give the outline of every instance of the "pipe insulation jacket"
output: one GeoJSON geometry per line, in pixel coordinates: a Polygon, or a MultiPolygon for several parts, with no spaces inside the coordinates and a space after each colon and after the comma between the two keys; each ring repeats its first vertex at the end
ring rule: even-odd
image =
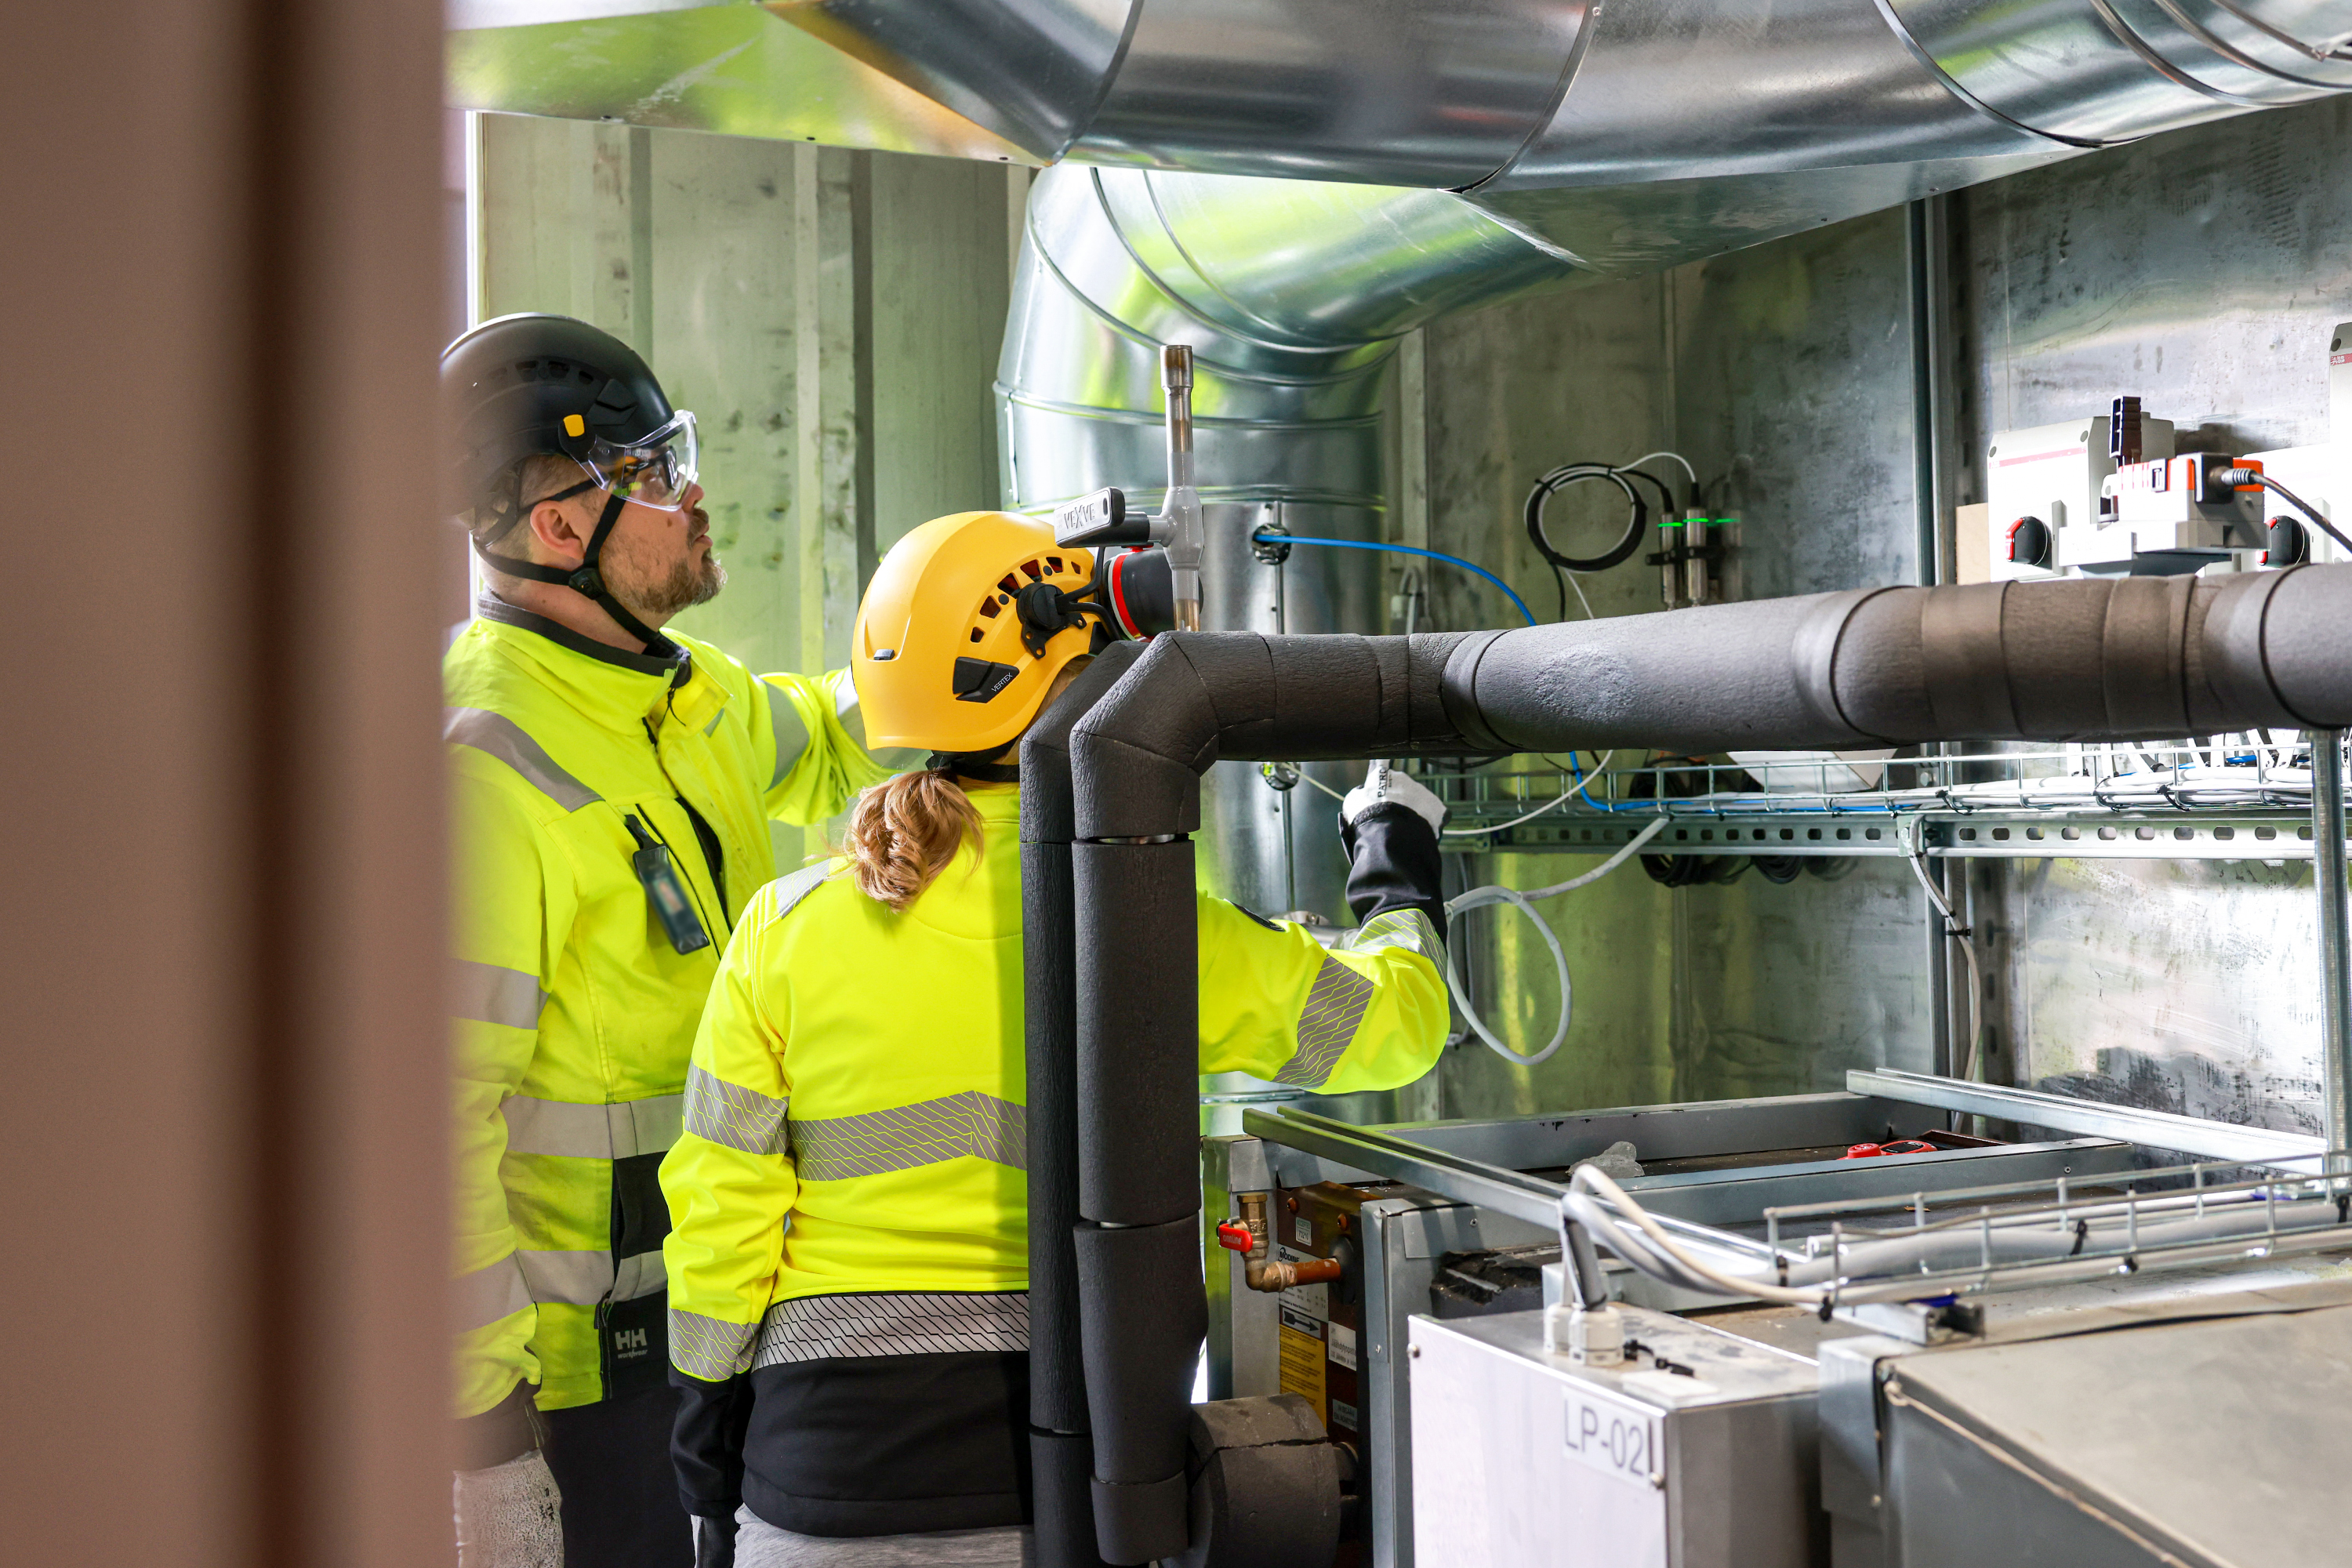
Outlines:
{"type": "Polygon", "coordinates": [[[1080,1167],[1079,1320],[1094,1442],[1097,1543],[1107,1563],[1136,1563],[1184,1552],[1182,1437],[1202,1315],[1194,1170],[1171,1150],[1192,1137],[1198,1024],[1188,834],[1199,825],[1199,774],[1215,761],[1649,748],[1691,752],[1981,739],[2114,740],[2276,726],[2332,729],[2352,725],[2352,564],[2200,579],[2121,579],[1868,590],[1490,633],[1372,637],[1176,633],[1154,639],[1068,730],[1080,1167]]]}
{"type": "Polygon", "coordinates": [[[1872,589],[1484,634],[1455,650],[1444,678],[1445,700],[1465,733],[1492,752],[1648,747],[1694,755],[1727,750],[1897,744],[1941,740],[2161,738],[2257,726],[2337,729],[2352,720],[2352,627],[2344,623],[2344,568],[2296,568],[2219,578],[2105,578],[1872,589]]]}
{"type": "Polygon", "coordinates": [[[1075,1235],[1079,1224],[1074,882],[1071,870],[1074,821],[1067,741],[1070,726],[1127,670],[1140,645],[1119,643],[1103,651],[1032,724],[1022,747],[1023,942],[1028,1215],[1031,1435],[1034,1526],[1040,1560],[1061,1568],[1095,1568],[1098,1562],[1090,1480],[1093,1460],[1081,1352],[1075,1235]]]}

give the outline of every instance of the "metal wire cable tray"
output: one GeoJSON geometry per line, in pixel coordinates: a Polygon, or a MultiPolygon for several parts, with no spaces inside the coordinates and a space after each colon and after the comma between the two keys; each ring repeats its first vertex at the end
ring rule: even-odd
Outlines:
{"type": "Polygon", "coordinates": [[[1927,855],[1970,858],[2090,857],[2294,860],[2312,857],[2311,771],[2307,742],[2295,731],[2259,731],[2210,737],[2108,744],[2012,745],[1912,756],[1777,754],[1734,761],[1674,759],[1591,771],[1580,758],[1514,758],[1488,768],[1432,769],[1417,775],[1450,805],[1449,850],[1595,852],[1623,845],[1660,814],[1671,818],[1648,852],[1702,855],[1887,856],[1906,854],[1912,834],[1927,855]]]}
{"type": "Polygon", "coordinates": [[[1964,1297],[2153,1270],[2352,1248],[2352,1153],[2336,1152],[2273,1159],[2266,1168],[2242,1162],[2203,1162],[2084,1179],[2067,1178],[1765,1208],[1765,1249],[1784,1279],[1795,1267],[1827,1259],[1825,1306],[1955,1300],[1964,1297]],[[1851,1225],[1850,1215],[1908,1215],[1908,1225],[1874,1227],[1851,1225]],[[1792,1226],[1810,1232],[1792,1245],[1782,1233],[1792,1226]],[[2215,1181],[2218,1173],[2250,1171],[2258,1173],[2215,1181]],[[2304,1173],[2277,1170],[2286,1164],[2309,1166],[2304,1173]]]}

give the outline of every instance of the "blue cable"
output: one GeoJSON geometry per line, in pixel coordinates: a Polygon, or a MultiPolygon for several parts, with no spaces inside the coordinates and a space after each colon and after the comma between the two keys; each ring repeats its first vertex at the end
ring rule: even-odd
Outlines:
{"type": "Polygon", "coordinates": [[[1490,572],[1465,559],[1425,549],[1403,545],[1278,533],[1259,532],[1253,535],[1254,540],[1285,543],[1348,548],[1407,554],[1444,562],[1466,570],[1487,581],[1507,597],[1530,626],[1537,624],[1537,619],[1520,597],[1505,583],[1490,572]]]}

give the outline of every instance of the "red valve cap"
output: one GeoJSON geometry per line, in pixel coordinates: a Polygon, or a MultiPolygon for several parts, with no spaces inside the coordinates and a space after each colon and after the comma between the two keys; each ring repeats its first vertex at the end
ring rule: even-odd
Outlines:
{"type": "Polygon", "coordinates": [[[1246,1254],[1253,1248],[1254,1239],[1246,1226],[1232,1222],[1219,1223],[1217,1233],[1219,1245],[1225,1249],[1246,1254]]]}

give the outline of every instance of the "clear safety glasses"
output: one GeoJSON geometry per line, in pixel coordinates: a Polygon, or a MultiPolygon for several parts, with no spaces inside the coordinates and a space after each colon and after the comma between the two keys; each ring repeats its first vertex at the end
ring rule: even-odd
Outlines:
{"type": "Polygon", "coordinates": [[[698,476],[698,448],[695,416],[690,411],[677,410],[672,419],[639,441],[620,446],[598,437],[584,455],[574,455],[592,477],[580,484],[539,500],[562,500],[591,489],[603,489],[629,501],[663,510],[681,510],[698,476]]]}

